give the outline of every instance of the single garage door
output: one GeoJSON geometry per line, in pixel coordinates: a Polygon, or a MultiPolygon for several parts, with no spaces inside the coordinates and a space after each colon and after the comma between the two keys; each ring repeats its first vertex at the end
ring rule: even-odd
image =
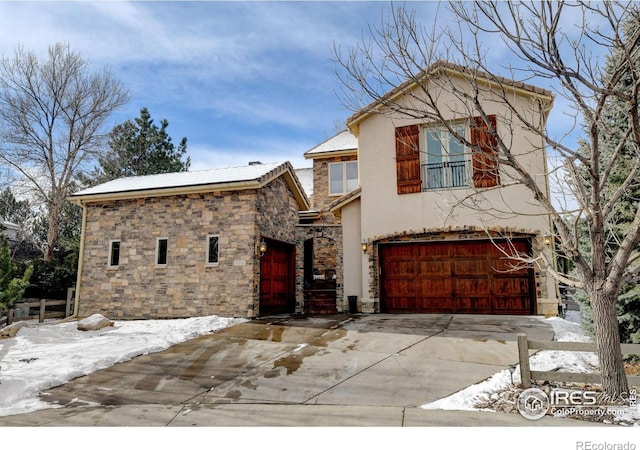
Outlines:
{"type": "Polygon", "coordinates": [[[534,274],[532,268],[517,268],[502,251],[512,256],[518,252],[530,254],[530,246],[528,240],[494,242],[484,241],[388,244],[380,246],[380,262],[381,310],[388,313],[455,313],[490,314],[534,314],[535,290],[534,274]]]}
{"type": "Polygon", "coordinates": [[[295,247],[278,241],[270,240],[266,240],[267,246],[267,250],[261,258],[260,265],[260,299],[259,312],[260,316],[293,313],[295,309],[294,284],[295,278],[294,268],[295,260],[295,247]]]}

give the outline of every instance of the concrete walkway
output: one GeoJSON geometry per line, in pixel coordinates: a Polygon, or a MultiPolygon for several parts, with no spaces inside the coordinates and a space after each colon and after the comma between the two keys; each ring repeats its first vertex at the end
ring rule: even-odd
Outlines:
{"type": "Polygon", "coordinates": [[[439,315],[376,315],[307,317],[276,317],[248,322],[177,345],[165,351],[140,357],[94,373],[43,393],[41,398],[60,407],[19,415],[0,417],[0,426],[393,426],[593,426],[593,423],[551,418],[531,422],[517,414],[422,410],[419,406],[440,399],[481,381],[517,362],[516,334],[525,332],[532,340],[552,340],[553,332],[549,325],[538,317],[439,315]]]}

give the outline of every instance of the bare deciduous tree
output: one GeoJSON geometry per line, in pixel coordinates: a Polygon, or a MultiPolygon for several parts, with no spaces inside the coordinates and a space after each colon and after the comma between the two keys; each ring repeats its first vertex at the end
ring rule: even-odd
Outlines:
{"type": "Polygon", "coordinates": [[[60,213],[74,177],[83,163],[95,157],[102,148],[103,136],[102,128],[109,115],[127,101],[128,95],[121,85],[107,70],[92,72],[88,62],[64,44],[58,43],[49,47],[47,60],[40,60],[35,53],[18,48],[13,57],[4,57],[0,62],[0,163],[9,167],[11,173],[16,174],[29,189],[31,195],[39,200],[46,211],[48,222],[47,240],[43,253],[46,260],[50,259],[57,244],[60,225],[60,213]]]}
{"type": "MultiPolygon", "coordinates": [[[[554,271],[554,276],[568,284],[582,288],[590,295],[603,388],[610,397],[617,397],[629,391],[621,352],[615,301],[622,282],[639,275],[640,212],[637,201],[625,237],[613,246],[607,239],[607,228],[616,221],[616,205],[637,183],[640,166],[640,119],[638,105],[640,86],[640,21],[634,3],[596,2],[450,2],[449,9],[456,19],[437,29],[435,20],[431,28],[418,24],[415,13],[396,7],[380,27],[372,28],[370,38],[347,52],[335,50],[343,91],[343,103],[355,112],[370,104],[379,112],[388,111],[443,126],[467,145],[472,144],[451,127],[451,105],[443,106],[436,97],[434,86],[454,94],[467,109],[467,117],[481,117],[490,128],[488,105],[480,101],[489,89],[508,110],[500,123],[524,125],[528,132],[534,133],[562,164],[549,166],[566,172],[570,183],[562,188],[572,192],[577,208],[563,209],[535,179],[540,176],[519,163],[518,151],[508,138],[519,131],[515,126],[507,133],[494,133],[498,164],[515,174],[516,182],[527,187],[554,225],[559,251],[575,266],[575,277],[554,271]],[[512,90],[499,90],[505,79],[518,83],[535,83],[551,90],[562,103],[565,116],[564,130],[558,131],[560,124],[553,123],[554,132],[539,121],[540,115],[523,113],[521,105],[515,104],[512,90]],[[461,89],[441,71],[427,83],[425,69],[436,66],[440,59],[456,64],[470,82],[472,89],[461,89]],[[482,45],[497,38],[504,44],[511,61],[508,66],[495,67],[487,63],[489,50],[482,45]],[[606,109],[614,102],[624,111],[628,120],[613,127],[606,109]],[[588,252],[583,251],[577,224],[585,220],[589,233],[588,252]],[[401,102],[387,92],[404,88],[408,79],[417,88],[406,92],[401,102]],[[618,142],[616,150],[605,154],[600,149],[605,140],[618,142]],[[605,71],[606,56],[616,55],[613,64],[605,71]],[[609,178],[615,167],[618,181],[613,186],[609,178]],[[576,132],[583,132],[580,140],[575,138],[576,132]]],[[[554,270],[553,262],[548,258],[545,262],[554,270]]]]}

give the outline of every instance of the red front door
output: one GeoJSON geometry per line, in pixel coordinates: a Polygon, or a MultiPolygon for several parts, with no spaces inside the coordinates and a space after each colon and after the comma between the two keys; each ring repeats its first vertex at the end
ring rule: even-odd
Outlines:
{"type": "Polygon", "coordinates": [[[293,313],[295,310],[294,282],[295,278],[294,266],[295,260],[295,247],[292,245],[272,240],[264,240],[267,244],[267,249],[261,259],[260,268],[260,296],[259,315],[264,316],[268,315],[293,313]]]}

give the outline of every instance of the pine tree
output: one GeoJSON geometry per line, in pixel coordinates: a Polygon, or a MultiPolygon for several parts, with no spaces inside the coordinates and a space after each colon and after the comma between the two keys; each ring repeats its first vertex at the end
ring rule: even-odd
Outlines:
{"type": "Polygon", "coordinates": [[[29,285],[29,280],[33,272],[33,268],[29,266],[20,277],[17,273],[17,267],[12,260],[8,241],[1,228],[0,231],[0,312],[4,312],[10,308],[21,299],[24,292],[29,285]]]}
{"type": "Polygon", "coordinates": [[[176,147],[167,132],[168,122],[165,118],[160,123],[160,127],[156,126],[147,108],[141,108],[140,116],[133,121],[129,120],[115,126],[109,135],[109,150],[103,157],[99,158],[99,166],[94,169],[92,173],[83,178],[91,184],[97,184],[124,177],[187,171],[190,165],[190,158],[182,159],[187,150],[187,140],[185,136],[176,147]]]}

